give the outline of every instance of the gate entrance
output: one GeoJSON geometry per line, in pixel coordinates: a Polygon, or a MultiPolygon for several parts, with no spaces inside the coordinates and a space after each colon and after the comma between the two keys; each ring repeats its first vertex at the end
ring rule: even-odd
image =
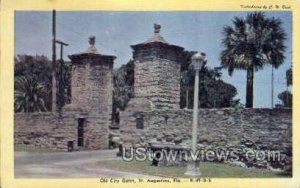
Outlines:
{"type": "Polygon", "coordinates": [[[83,147],[84,145],[84,127],[85,119],[83,118],[79,118],[78,121],[78,139],[77,137],[78,141],[78,147],[83,147]]]}

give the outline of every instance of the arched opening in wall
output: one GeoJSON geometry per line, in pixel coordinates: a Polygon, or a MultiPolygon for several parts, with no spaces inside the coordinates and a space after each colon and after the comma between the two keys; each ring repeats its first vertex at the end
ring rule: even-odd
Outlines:
{"type": "Polygon", "coordinates": [[[78,134],[77,139],[78,147],[83,147],[84,145],[84,129],[85,119],[83,118],[79,118],[78,121],[78,134]]]}

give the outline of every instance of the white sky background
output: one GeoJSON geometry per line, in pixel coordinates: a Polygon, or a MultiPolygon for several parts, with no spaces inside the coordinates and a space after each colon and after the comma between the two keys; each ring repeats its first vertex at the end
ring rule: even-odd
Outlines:
{"type": "MultiPolygon", "coordinates": [[[[161,34],[169,43],[181,46],[188,50],[199,51],[206,52],[209,68],[220,66],[220,54],[223,48],[221,41],[223,37],[222,30],[225,25],[232,25],[232,20],[235,16],[242,17],[246,16],[248,12],[209,12],[205,11],[193,12],[164,11],[156,12],[127,12],[105,11],[57,11],[57,39],[70,44],[68,47],[64,47],[64,59],[69,60],[67,56],[68,55],[85,51],[88,47],[88,38],[91,34],[96,36],[96,46],[100,53],[117,56],[114,67],[117,68],[126,63],[132,58],[132,52],[131,45],[143,42],[153,35],[153,25],[156,21],[162,25],[161,34]]],[[[16,11],[15,19],[15,54],[45,55],[51,60],[52,46],[52,12],[48,11],[41,11],[37,12],[29,11],[16,11]]],[[[282,26],[287,34],[285,60],[284,64],[274,71],[275,85],[274,104],[279,103],[277,96],[280,92],[286,90],[286,80],[285,78],[286,70],[291,67],[292,57],[292,16],[291,12],[279,11],[266,12],[267,17],[273,17],[280,18],[283,22],[282,26]]],[[[271,107],[271,66],[266,66],[264,69],[255,73],[254,90],[254,107],[261,108],[267,108],[271,107]]],[[[238,91],[237,99],[238,97],[244,105],[245,102],[246,84],[246,71],[235,71],[232,77],[229,76],[227,70],[222,70],[223,74],[222,79],[236,87],[238,91]]],[[[57,58],[59,58],[60,50],[59,44],[57,47],[57,58]]]]}

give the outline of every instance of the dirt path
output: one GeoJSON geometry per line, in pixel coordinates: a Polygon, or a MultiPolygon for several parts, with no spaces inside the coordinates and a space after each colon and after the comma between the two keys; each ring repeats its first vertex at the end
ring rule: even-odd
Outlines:
{"type": "Polygon", "coordinates": [[[95,164],[99,161],[112,160],[122,160],[116,157],[116,150],[102,150],[100,151],[92,151],[70,152],[46,153],[15,152],[15,177],[18,178],[79,178],[86,177],[90,178],[113,177],[119,178],[124,177],[135,177],[139,178],[146,177],[150,177],[145,175],[133,173],[118,171],[105,168],[102,168],[95,164]]]}

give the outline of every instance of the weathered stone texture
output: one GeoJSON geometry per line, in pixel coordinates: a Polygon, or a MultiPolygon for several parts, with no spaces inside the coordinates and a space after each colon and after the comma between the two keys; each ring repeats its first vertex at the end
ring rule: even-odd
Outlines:
{"type": "MultiPolygon", "coordinates": [[[[249,149],[258,150],[277,150],[282,152],[286,158],[286,162],[279,164],[271,164],[275,167],[278,166],[282,168],[285,166],[291,166],[292,148],[292,113],[290,109],[237,109],[230,108],[226,109],[199,109],[199,116],[198,141],[199,146],[211,147],[216,149],[221,148],[227,148],[244,151],[239,155],[243,155],[245,150],[249,149]]],[[[187,146],[191,138],[192,126],[192,110],[156,110],[147,112],[143,111],[134,113],[143,118],[144,124],[144,129],[136,129],[136,118],[131,117],[130,122],[125,112],[121,113],[120,131],[122,140],[125,144],[136,145],[146,145],[150,142],[167,142],[187,146]]],[[[267,167],[267,164],[252,164],[248,164],[248,166],[254,165],[267,167]]]]}
{"type": "Polygon", "coordinates": [[[82,59],[74,59],[73,61],[71,83],[72,97],[71,102],[72,104],[79,107],[87,112],[91,111],[101,113],[105,112],[110,114],[112,110],[112,85],[113,81],[112,74],[112,67],[113,63],[112,59],[103,57],[95,58],[88,58],[90,57],[82,59]]]}
{"type": "Polygon", "coordinates": [[[83,127],[83,131],[77,130],[84,133],[82,137],[77,131],[77,135],[80,135],[80,139],[81,141],[83,136],[83,144],[79,144],[77,137],[78,146],[84,149],[104,149],[108,148],[109,142],[109,125],[111,125],[112,101],[112,97],[113,79],[112,72],[115,56],[111,56],[99,54],[97,50],[94,46],[93,36],[90,40],[91,45],[86,52],[69,56],[72,61],[72,68],[71,85],[72,95],[71,104],[67,105],[63,108],[62,116],[70,120],[65,124],[79,126],[80,119],[84,121],[83,127]]]}
{"type": "Polygon", "coordinates": [[[179,109],[180,97],[180,64],[178,63],[163,59],[157,59],[153,61],[140,62],[138,61],[135,62],[135,81],[134,85],[135,93],[135,97],[139,99],[139,97],[148,99],[153,102],[155,108],[160,109],[179,109]]]}
{"type": "Polygon", "coordinates": [[[106,116],[102,115],[104,116],[94,117],[90,117],[86,119],[88,120],[85,135],[85,146],[83,146],[87,149],[107,149],[109,145],[109,132],[110,118],[106,116]]]}
{"type": "Polygon", "coordinates": [[[65,124],[65,123],[62,117],[58,116],[58,114],[46,113],[16,113],[14,116],[14,143],[17,144],[31,145],[32,146],[48,148],[52,150],[61,150],[68,151],[67,142],[72,140],[75,145],[77,133],[76,131],[78,129],[74,126],[70,126],[70,124],[65,124]]]}
{"type": "Polygon", "coordinates": [[[70,104],[65,105],[59,114],[37,113],[19,114],[15,114],[15,144],[23,144],[46,147],[55,150],[68,150],[68,143],[72,142],[73,149],[106,149],[109,145],[109,125],[111,125],[112,101],[112,97],[113,79],[112,72],[115,56],[111,56],[99,54],[95,46],[95,37],[93,36],[89,39],[90,46],[86,52],[70,55],[69,57],[72,61],[71,86],[72,95],[70,104]]]}
{"type": "Polygon", "coordinates": [[[84,149],[104,149],[108,148],[108,134],[109,130],[108,129],[110,121],[108,117],[104,116],[91,117],[80,113],[76,113],[76,115],[64,114],[62,117],[57,114],[47,113],[16,113],[14,117],[14,139],[15,144],[21,144],[47,148],[51,150],[68,151],[68,141],[73,141],[73,146],[75,150],[77,150],[78,136],[77,128],[78,124],[78,118],[85,118],[86,120],[84,130],[84,149]]]}
{"type": "Polygon", "coordinates": [[[163,40],[158,40],[161,35],[155,34],[153,38],[147,43],[143,43],[132,46],[133,50],[134,66],[134,80],[134,84],[135,98],[144,98],[150,100],[153,104],[155,109],[179,109],[180,97],[180,75],[183,51],[184,49],[178,46],[168,44],[163,40]]]}
{"type": "Polygon", "coordinates": [[[120,114],[120,135],[123,140],[130,142],[135,142],[136,139],[138,139],[138,137],[132,137],[139,133],[139,131],[140,130],[136,129],[136,118],[137,112],[146,111],[150,111],[154,108],[151,106],[153,106],[149,100],[142,98],[134,98],[130,100],[125,111],[121,111],[120,114]]]}

